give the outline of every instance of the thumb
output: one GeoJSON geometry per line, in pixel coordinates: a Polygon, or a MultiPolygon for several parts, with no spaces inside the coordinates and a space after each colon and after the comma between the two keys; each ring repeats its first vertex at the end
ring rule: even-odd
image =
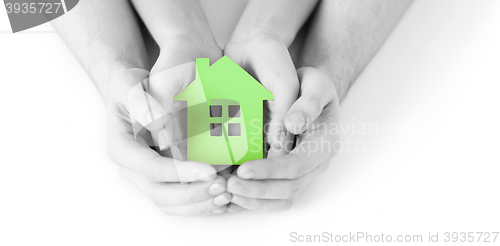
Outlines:
{"type": "Polygon", "coordinates": [[[325,106],[333,100],[336,94],[336,91],[334,85],[326,75],[317,69],[310,67],[305,67],[297,70],[301,86],[300,91],[300,96],[287,113],[285,120],[286,129],[290,132],[297,135],[302,133],[319,117],[325,106]]]}

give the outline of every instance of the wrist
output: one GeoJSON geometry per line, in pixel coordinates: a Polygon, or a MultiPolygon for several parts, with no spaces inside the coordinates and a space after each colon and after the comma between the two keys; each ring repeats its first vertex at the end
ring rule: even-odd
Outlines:
{"type": "Polygon", "coordinates": [[[182,44],[186,46],[197,48],[204,48],[208,50],[219,50],[221,49],[218,45],[214,37],[211,33],[201,34],[203,33],[189,32],[181,32],[174,35],[170,35],[162,39],[158,44],[160,51],[170,49],[172,45],[177,44],[182,44]]]}
{"type": "Polygon", "coordinates": [[[173,40],[181,40],[185,42],[189,42],[191,44],[199,46],[203,45],[204,46],[212,48],[216,48],[219,47],[215,39],[215,38],[210,30],[196,30],[192,29],[190,30],[186,29],[181,31],[168,33],[169,34],[161,35],[163,36],[156,39],[156,40],[160,49],[165,47],[172,43],[173,40]]]}
{"type": "Polygon", "coordinates": [[[250,27],[238,27],[233,33],[229,39],[228,44],[251,41],[256,40],[263,40],[272,41],[276,42],[281,43],[288,47],[292,41],[287,40],[284,34],[274,31],[274,29],[264,26],[254,26],[250,27]]]}
{"type": "Polygon", "coordinates": [[[270,37],[289,47],[292,43],[300,29],[307,19],[317,4],[318,0],[251,0],[248,3],[233,33],[232,40],[239,41],[251,38],[255,36],[265,36],[270,37]]]}
{"type": "Polygon", "coordinates": [[[198,58],[209,58],[211,62],[214,62],[222,57],[222,50],[216,43],[214,39],[212,42],[206,42],[202,39],[201,39],[188,34],[184,35],[179,35],[172,37],[160,45],[160,55],[152,68],[151,73],[154,74],[182,64],[195,61],[198,58]]]}

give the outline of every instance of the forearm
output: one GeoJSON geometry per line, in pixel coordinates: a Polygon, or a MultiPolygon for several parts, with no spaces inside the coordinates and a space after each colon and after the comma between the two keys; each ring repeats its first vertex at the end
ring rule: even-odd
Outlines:
{"type": "Polygon", "coordinates": [[[99,91],[104,101],[108,99],[111,78],[117,73],[132,68],[142,68],[146,69],[148,66],[146,53],[141,33],[132,9],[128,1],[122,0],[86,0],[79,3],[77,7],[64,16],[54,21],[54,26],[87,72],[99,91]]]}
{"type": "Polygon", "coordinates": [[[160,48],[170,40],[175,37],[186,37],[193,40],[213,46],[217,46],[211,30],[204,13],[198,0],[132,0],[134,6],[151,33],[156,42],[159,44],[160,48]]]}
{"type": "Polygon", "coordinates": [[[318,1],[316,0],[250,0],[247,5],[239,21],[231,38],[231,41],[245,40],[257,36],[264,35],[275,39],[283,43],[287,46],[290,46],[296,35],[315,7],[318,1]]]}
{"type": "Polygon", "coordinates": [[[329,0],[321,2],[311,28],[302,53],[301,67],[313,67],[321,69],[328,75],[335,85],[339,100],[344,98],[350,85],[383,43],[413,0],[379,0],[375,1],[355,0],[329,0]]]}

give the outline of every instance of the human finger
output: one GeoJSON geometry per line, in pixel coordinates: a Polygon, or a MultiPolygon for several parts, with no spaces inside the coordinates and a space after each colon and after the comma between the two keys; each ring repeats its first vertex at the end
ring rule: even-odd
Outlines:
{"type": "Polygon", "coordinates": [[[325,74],[314,68],[306,67],[298,70],[298,74],[301,85],[300,84],[301,90],[300,97],[295,101],[287,113],[285,120],[286,129],[294,134],[300,134],[306,131],[306,130],[319,116],[325,107],[335,98],[336,94],[335,86],[325,74]]]}
{"type": "Polygon", "coordinates": [[[250,180],[242,179],[237,176],[233,176],[227,180],[227,191],[233,194],[251,198],[270,199],[292,199],[298,196],[298,194],[310,184],[318,174],[324,171],[328,165],[328,161],[321,164],[310,172],[296,179],[290,180],[287,179],[283,180],[250,180]]]}
{"type": "Polygon", "coordinates": [[[205,214],[217,214],[222,212],[218,209],[222,207],[226,207],[230,202],[233,196],[229,193],[225,192],[215,197],[215,198],[200,202],[186,205],[175,206],[171,206],[159,207],[165,213],[171,215],[184,216],[205,214]]]}
{"type": "Polygon", "coordinates": [[[226,191],[226,180],[220,176],[213,180],[208,181],[187,183],[183,184],[179,183],[160,183],[152,182],[144,176],[125,167],[120,167],[119,170],[121,175],[136,186],[139,190],[158,206],[176,206],[197,203],[210,199],[226,191]]]}
{"type": "Polygon", "coordinates": [[[109,126],[108,135],[107,153],[111,160],[118,164],[140,173],[146,177],[151,181],[156,182],[191,182],[199,180],[213,180],[216,176],[216,171],[211,165],[204,163],[187,161],[177,163],[171,158],[160,156],[157,152],[150,148],[144,140],[140,138],[136,139],[133,135],[128,126],[122,124],[123,119],[118,117],[113,114],[109,114],[108,121],[109,126]]]}

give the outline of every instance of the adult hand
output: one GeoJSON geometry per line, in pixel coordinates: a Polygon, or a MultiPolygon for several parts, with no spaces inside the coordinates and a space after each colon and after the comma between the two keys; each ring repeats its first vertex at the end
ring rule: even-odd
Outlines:
{"type": "Polygon", "coordinates": [[[252,210],[285,210],[291,207],[293,203],[303,189],[313,181],[317,175],[326,169],[331,158],[336,154],[335,150],[339,140],[339,135],[336,129],[339,121],[339,102],[333,82],[320,70],[310,67],[298,69],[300,84],[300,96],[287,113],[285,120],[286,129],[291,133],[300,135],[295,148],[289,154],[258,160],[253,160],[242,164],[237,170],[237,175],[232,176],[227,180],[228,192],[233,194],[231,211],[239,210],[237,206],[252,210]]]}
{"type": "Polygon", "coordinates": [[[121,174],[132,183],[167,214],[172,215],[188,215],[221,213],[226,210],[226,205],[232,197],[225,191],[226,183],[225,179],[216,175],[216,170],[208,164],[195,162],[185,162],[177,163],[174,159],[162,156],[150,148],[151,142],[149,131],[140,131],[138,135],[134,136],[133,126],[136,122],[148,128],[156,127],[150,115],[150,109],[164,113],[162,106],[151,96],[143,90],[144,86],[143,82],[148,78],[149,72],[142,69],[129,69],[115,75],[111,84],[111,94],[107,103],[108,135],[107,148],[110,159],[117,163],[121,174]],[[180,182],[190,182],[184,184],[180,182]]]}

